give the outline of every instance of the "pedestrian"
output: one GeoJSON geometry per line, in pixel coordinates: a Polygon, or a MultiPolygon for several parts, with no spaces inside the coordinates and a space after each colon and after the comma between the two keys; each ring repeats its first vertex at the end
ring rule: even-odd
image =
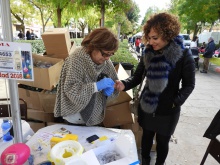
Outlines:
{"type": "Polygon", "coordinates": [[[215,50],[215,45],[214,40],[211,36],[208,40],[208,43],[206,49],[205,47],[205,51],[203,55],[204,59],[203,64],[203,70],[199,71],[202,73],[207,73],[208,71],[209,64],[210,58],[212,58],[213,55],[215,50]]]}
{"type": "Polygon", "coordinates": [[[141,41],[140,37],[137,37],[135,41],[136,52],[140,53],[140,45],[141,41]]]}
{"type": "Polygon", "coordinates": [[[29,29],[26,33],[26,40],[31,40],[31,35],[29,29]]]}
{"type": "Polygon", "coordinates": [[[107,99],[108,100],[112,99],[118,96],[119,92],[116,90],[114,90],[114,86],[115,82],[118,78],[114,67],[112,62],[111,62],[110,58],[117,51],[119,42],[116,35],[113,34],[109,29],[105,28],[99,28],[94,30],[83,39],[81,46],[77,48],[72,54],[68,56],[62,68],[57,93],[55,108],[54,113],[55,117],[63,117],[67,122],[75,124],[88,125],[86,126],[97,125],[103,122],[105,111],[107,99]]]}
{"type": "Polygon", "coordinates": [[[157,145],[156,150],[157,154],[156,165],[164,165],[169,149],[169,142],[172,134],[173,134],[179,119],[181,107],[193,90],[195,85],[195,63],[190,51],[187,49],[182,50],[180,46],[172,39],[180,33],[180,23],[176,16],[166,13],[160,13],[154,15],[148,20],[143,27],[144,36],[143,37],[145,44],[147,44],[145,54],[141,59],[133,76],[127,79],[119,81],[119,80],[116,81],[115,88],[120,91],[125,91],[135,87],[140,84],[143,78],[146,78],[144,83],[145,85],[141,93],[139,106],[138,109],[138,121],[143,130],[142,141],[141,145],[142,151],[141,150],[142,158],[142,165],[150,165],[150,159],[151,161],[150,153],[152,146],[154,137],[156,134],[156,141],[157,145]]]}
{"type": "Polygon", "coordinates": [[[24,39],[24,35],[21,29],[18,34],[19,39],[24,39]]]}
{"type": "Polygon", "coordinates": [[[34,31],[32,29],[30,34],[31,36],[31,40],[34,40],[39,37],[34,33],[34,31]]]}
{"type": "Polygon", "coordinates": [[[197,44],[198,38],[197,36],[194,36],[193,39],[190,44],[190,48],[197,48],[197,44]]]}

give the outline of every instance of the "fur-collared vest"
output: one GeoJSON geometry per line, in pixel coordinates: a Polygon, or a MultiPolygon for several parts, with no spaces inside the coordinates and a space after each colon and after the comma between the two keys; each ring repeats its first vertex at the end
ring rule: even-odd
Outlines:
{"type": "Polygon", "coordinates": [[[193,58],[190,50],[186,49],[182,52],[179,46],[175,42],[171,41],[162,51],[162,53],[155,52],[152,48],[147,49],[144,56],[139,63],[133,77],[131,77],[121,82],[126,86],[124,90],[128,90],[140,84],[142,80],[142,75],[145,73],[146,80],[144,88],[141,94],[140,109],[139,118],[142,118],[142,115],[148,114],[163,115],[168,115],[176,113],[180,111],[180,107],[185,101],[194,89],[195,83],[195,62],[193,58]],[[181,81],[181,86],[179,85],[181,81]]]}
{"type": "MultiPolygon", "coordinates": [[[[101,91],[95,92],[95,88],[94,83],[97,82],[98,76],[102,73],[106,74],[108,77],[113,79],[114,81],[118,79],[117,74],[113,65],[110,59],[106,61],[102,64],[98,65],[93,62],[89,54],[87,54],[84,47],[79,47],[66,59],[61,72],[59,83],[57,91],[56,102],[54,112],[55,117],[71,115],[76,113],[80,113],[87,126],[96,125],[102,122],[104,118],[105,112],[104,110],[106,106],[106,97],[101,91]]],[[[109,100],[114,98],[118,96],[119,92],[115,90],[113,94],[107,99],[109,100]]]]}

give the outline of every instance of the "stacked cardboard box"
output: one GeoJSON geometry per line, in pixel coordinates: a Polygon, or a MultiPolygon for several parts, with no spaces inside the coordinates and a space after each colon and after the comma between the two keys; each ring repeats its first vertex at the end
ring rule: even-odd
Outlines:
{"type": "MultiPolygon", "coordinates": [[[[142,128],[140,126],[137,121],[138,120],[138,116],[137,116],[133,114],[132,114],[134,121],[134,123],[132,124],[127,124],[119,126],[122,128],[120,129],[130,129],[133,133],[135,137],[137,149],[139,149],[137,150],[141,149],[141,144],[143,132],[142,128]]],[[[156,141],[154,136],[154,138],[153,145],[151,149],[151,151],[156,151],[156,141]]]]}
{"type": "Polygon", "coordinates": [[[34,76],[34,82],[26,81],[18,81],[19,85],[19,97],[24,99],[27,103],[28,109],[28,119],[31,126],[34,131],[36,131],[40,128],[45,126],[47,122],[54,122],[55,118],[53,112],[55,104],[56,94],[56,90],[55,92],[51,92],[56,86],[58,84],[61,70],[64,63],[64,59],[75,50],[76,47],[75,44],[71,44],[69,33],[68,29],[64,28],[54,28],[56,29],[51,29],[42,34],[43,41],[46,49],[46,55],[42,56],[42,55],[33,54],[33,63],[40,65],[50,65],[46,67],[42,67],[38,66],[33,68],[34,76]],[[29,86],[27,88],[24,86],[29,86]],[[38,90],[31,90],[36,89],[38,90]]]}
{"type": "MultiPolygon", "coordinates": [[[[107,127],[116,127],[124,124],[133,123],[133,121],[131,113],[129,106],[129,101],[133,98],[133,94],[132,90],[129,90],[125,92],[124,91],[120,92],[119,96],[113,100],[107,103],[107,107],[105,113],[105,118],[103,122],[104,126],[107,127]]],[[[115,67],[119,80],[123,80],[129,77],[127,73],[120,63],[119,65],[118,63],[115,67]]]]}
{"type": "Polygon", "coordinates": [[[46,49],[46,55],[50,57],[56,58],[60,58],[65,59],[69,54],[69,52],[71,48],[71,42],[69,32],[70,31],[66,28],[54,28],[46,31],[42,34],[42,38],[46,49]]]}

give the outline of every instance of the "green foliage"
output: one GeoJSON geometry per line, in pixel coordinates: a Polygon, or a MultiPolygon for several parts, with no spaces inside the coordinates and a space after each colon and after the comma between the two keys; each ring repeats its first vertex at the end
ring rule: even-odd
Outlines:
{"type": "Polygon", "coordinates": [[[17,40],[14,42],[25,43],[30,43],[32,47],[32,53],[41,54],[45,52],[46,51],[45,48],[43,41],[44,40],[17,40]]]}
{"type": "Polygon", "coordinates": [[[132,63],[130,64],[134,65],[134,67],[135,69],[138,63],[138,61],[134,58],[132,54],[129,50],[128,44],[127,40],[122,41],[124,42],[120,42],[118,51],[116,52],[114,56],[111,57],[111,59],[113,62],[117,62],[121,63],[123,62],[128,63],[132,63]]]}
{"type": "MultiPolygon", "coordinates": [[[[213,58],[210,58],[210,63],[214,64],[218,66],[220,66],[220,58],[215,57],[211,57],[213,58]]],[[[203,55],[200,55],[200,58],[204,58],[203,55]]]]}

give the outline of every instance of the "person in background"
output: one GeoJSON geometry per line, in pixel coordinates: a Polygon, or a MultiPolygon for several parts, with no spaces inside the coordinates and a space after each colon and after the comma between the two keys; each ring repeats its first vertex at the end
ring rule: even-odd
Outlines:
{"type": "Polygon", "coordinates": [[[24,39],[24,35],[21,29],[18,34],[19,39],[24,39]]]}
{"type": "Polygon", "coordinates": [[[197,48],[197,44],[198,38],[197,36],[194,36],[193,39],[190,44],[190,48],[197,48]]]}
{"type": "Polygon", "coordinates": [[[141,41],[140,37],[137,37],[135,41],[136,52],[140,53],[140,45],[141,41]]]}
{"type": "Polygon", "coordinates": [[[203,42],[200,48],[203,49],[206,47],[206,43],[204,42],[203,42]]]}
{"type": "Polygon", "coordinates": [[[119,42],[116,35],[113,34],[109,29],[105,28],[99,28],[94,30],[84,38],[81,44],[81,47],[76,48],[76,50],[66,59],[62,69],[58,86],[54,114],[55,117],[62,117],[69,123],[85,125],[89,126],[101,124],[103,120],[105,112],[106,102],[118,96],[119,92],[116,90],[114,90],[114,85],[116,80],[118,80],[117,74],[113,65],[110,59],[118,49],[119,42]]]}
{"type": "Polygon", "coordinates": [[[34,33],[34,31],[32,29],[30,34],[31,36],[31,40],[34,40],[39,37],[34,33]]]}
{"type": "Polygon", "coordinates": [[[31,35],[29,29],[26,33],[26,40],[31,40],[31,35]]]}
{"type": "Polygon", "coordinates": [[[117,80],[115,86],[116,89],[120,91],[125,91],[135,87],[140,84],[144,76],[146,79],[144,83],[145,85],[141,93],[140,102],[138,109],[138,121],[143,130],[142,142],[141,146],[142,150],[141,152],[142,156],[142,165],[150,165],[150,159],[151,161],[150,153],[152,146],[154,137],[156,134],[156,141],[157,145],[156,150],[157,154],[156,165],[164,165],[169,149],[169,142],[172,134],[173,134],[179,119],[181,107],[192,92],[195,85],[195,63],[190,51],[187,49],[181,49],[181,45],[179,46],[173,39],[180,33],[180,23],[176,16],[166,13],[160,13],[154,15],[147,21],[143,27],[144,36],[143,37],[145,44],[147,44],[145,54],[141,59],[133,76],[121,81],[117,80]]]}
{"type": "Polygon", "coordinates": [[[214,40],[211,36],[208,40],[208,44],[206,48],[205,47],[205,51],[203,55],[204,59],[203,64],[203,70],[199,71],[202,73],[207,73],[208,71],[210,57],[211,59],[215,50],[215,45],[214,40]]]}

